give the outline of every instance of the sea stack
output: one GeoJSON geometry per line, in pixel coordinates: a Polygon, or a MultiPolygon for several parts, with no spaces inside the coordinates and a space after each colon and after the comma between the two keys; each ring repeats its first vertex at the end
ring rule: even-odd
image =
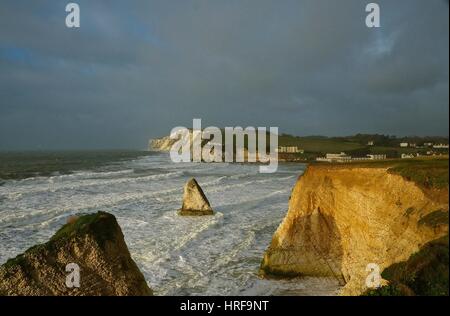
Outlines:
{"type": "Polygon", "coordinates": [[[213,215],[213,211],[208,200],[205,195],[203,191],[196,180],[192,177],[186,184],[184,188],[183,202],[181,210],[179,212],[180,215],[187,216],[196,216],[213,215]]]}
{"type": "Polygon", "coordinates": [[[133,260],[125,243],[123,234],[114,216],[105,212],[74,217],[55,234],[47,243],[34,246],[15,258],[9,260],[0,267],[0,296],[8,295],[27,296],[145,296],[152,295],[152,291],[148,286],[142,274],[133,260]],[[79,277],[79,282],[71,283],[72,277],[71,273],[76,270],[79,277]]]}

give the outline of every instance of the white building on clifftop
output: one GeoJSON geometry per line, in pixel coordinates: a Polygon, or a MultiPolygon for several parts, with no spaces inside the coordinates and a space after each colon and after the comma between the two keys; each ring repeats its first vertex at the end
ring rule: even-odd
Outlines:
{"type": "Polygon", "coordinates": [[[340,154],[327,153],[325,157],[320,157],[316,158],[316,161],[325,162],[348,162],[352,160],[352,157],[343,152],[339,153],[340,154]]]}

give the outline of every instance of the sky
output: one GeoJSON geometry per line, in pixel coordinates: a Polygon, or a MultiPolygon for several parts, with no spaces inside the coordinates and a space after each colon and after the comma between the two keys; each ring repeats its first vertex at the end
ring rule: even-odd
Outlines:
{"type": "Polygon", "coordinates": [[[403,136],[449,136],[449,5],[447,0],[413,0],[379,1],[381,24],[380,28],[367,28],[365,6],[372,1],[356,0],[165,0],[158,1],[78,0],[81,12],[81,28],[67,28],[65,6],[70,1],[52,0],[1,0],[0,5],[0,150],[55,149],[146,148],[149,138],[167,135],[176,126],[192,127],[193,118],[201,118],[204,127],[211,126],[278,126],[280,134],[342,136],[358,133],[376,133],[403,136]]]}

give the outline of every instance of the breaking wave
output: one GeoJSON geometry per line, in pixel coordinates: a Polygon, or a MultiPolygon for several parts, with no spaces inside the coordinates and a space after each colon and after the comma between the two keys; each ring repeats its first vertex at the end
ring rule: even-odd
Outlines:
{"type": "MultiPolygon", "coordinates": [[[[323,283],[316,280],[308,280],[304,282],[275,282],[259,279],[257,273],[260,261],[273,233],[285,214],[291,190],[297,178],[304,171],[304,165],[279,164],[279,174],[259,174],[257,165],[219,163],[215,164],[172,164],[165,153],[131,160],[97,169],[78,171],[64,175],[54,174],[50,176],[7,181],[0,186],[0,264],[22,252],[34,244],[46,241],[65,221],[68,215],[102,210],[115,214],[122,229],[131,254],[156,294],[189,295],[260,295],[298,292],[305,294],[318,292],[318,286],[323,283]],[[183,186],[190,177],[195,177],[203,188],[215,211],[215,215],[195,218],[178,216],[177,211],[181,205],[183,186]],[[309,291],[305,285],[312,285],[309,291]]],[[[330,290],[319,292],[328,294],[334,286],[327,286],[330,290]]]]}

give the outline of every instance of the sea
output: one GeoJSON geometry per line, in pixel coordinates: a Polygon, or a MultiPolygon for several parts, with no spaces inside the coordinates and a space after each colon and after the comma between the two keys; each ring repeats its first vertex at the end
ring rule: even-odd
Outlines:
{"type": "Polygon", "coordinates": [[[290,194],[297,179],[304,172],[306,165],[298,163],[282,163],[274,174],[261,174],[257,165],[232,163],[172,163],[167,153],[145,152],[93,151],[87,152],[49,152],[10,154],[0,154],[0,201],[0,265],[36,244],[46,242],[66,221],[70,215],[105,211],[116,216],[131,254],[155,295],[243,295],[336,295],[339,285],[329,278],[302,277],[288,280],[264,279],[257,274],[264,253],[271,241],[273,235],[287,211],[290,194]],[[195,217],[183,217],[176,214],[182,203],[183,186],[193,176],[203,189],[215,212],[215,216],[195,217]]]}

